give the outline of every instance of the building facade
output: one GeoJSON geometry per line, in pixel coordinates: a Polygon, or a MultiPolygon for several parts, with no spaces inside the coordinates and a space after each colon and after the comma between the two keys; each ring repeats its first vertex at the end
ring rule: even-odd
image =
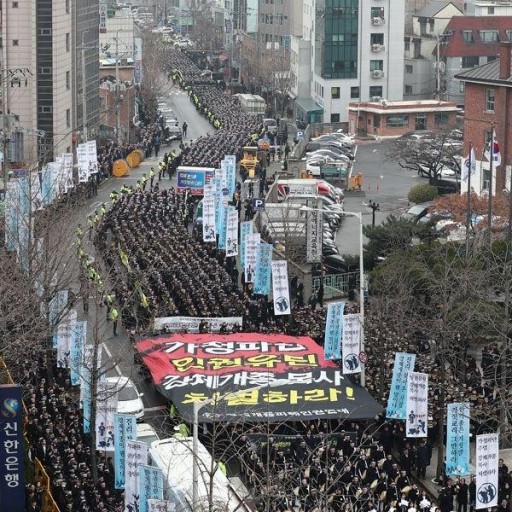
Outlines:
{"type": "MultiPolygon", "coordinates": [[[[391,4],[390,0],[303,0],[303,27],[301,39],[309,42],[311,49],[309,73],[310,77],[310,92],[307,98],[297,97],[295,104],[296,116],[308,122],[348,122],[348,107],[350,102],[356,101],[401,100],[403,96],[404,44],[404,5],[391,4]]],[[[298,54],[292,56],[292,63],[302,63],[304,59],[298,54]]],[[[291,44],[294,50],[300,51],[301,46],[295,41],[291,44]]],[[[292,73],[300,71],[296,68],[292,73]]]]}
{"type": "MultiPolygon", "coordinates": [[[[478,195],[489,188],[490,166],[484,155],[485,149],[491,138],[491,134],[494,127],[501,154],[501,164],[493,172],[493,194],[504,189],[510,190],[512,155],[512,126],[510,122],[512,115],[512,96],[511,43],[503,42],[499,49],[499,59],[479,67],[474,68],[456,76],[464,85],[465,95],[464,140],[464,149],[463,156],[469,153],[470,140],[474,147],[476,159],[476,169],[471,179],[471,187],[478,195]]],[[[462,183],[462,193],[465,185],[467,190],[467,183],[462,183]]]]}

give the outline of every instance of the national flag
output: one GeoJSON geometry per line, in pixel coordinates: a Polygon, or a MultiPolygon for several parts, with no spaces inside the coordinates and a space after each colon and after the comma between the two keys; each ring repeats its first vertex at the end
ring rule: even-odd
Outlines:
{"type": "Polygon", "coordinates": [[[463,181],[467,181],[469,174],[470,171],[472,176],[475,173],[476,169],[476,157],[474,148],[472,144],[470,146],[470,151],[464,162],[463,181]]]}
{"type": "Polygon", "coordinates": [[[487,145],[485,150],[484,155],[489,162],[491,161],[491,145],[492,147],[492,159],[493,167],[498,167],[501,163],[501,155],[499,146],[496,135],[495,129],[493,128],[491,140],[487,145]]]}

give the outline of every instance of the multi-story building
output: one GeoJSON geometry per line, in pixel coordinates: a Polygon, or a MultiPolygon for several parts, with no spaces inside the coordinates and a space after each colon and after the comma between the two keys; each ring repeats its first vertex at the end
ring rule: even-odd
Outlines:
{"type": "Polygon", "coordinates": [[[4,117],[12,142],[8,156],[11,161],[28,164],[43,160],[48,162],[60,153],[71,152],[77,139],[77,132],[83,130],[83,115],[78,105],[83,103],[81,96],[82,90],[78,84],[83,82],[81,72],[81,52],[82,44],[88,48],[85,52],[86,111],[90,133],[94,134],[99,122],[98,86],[99,82],[97,41],[98,29],[98,0],[67,0],[60,2],[49,0],[39,0],[35,2],[2,2],[1,22],[2,54],[2,113],[13,115],[4,117]]]}
{"type": "MultiPolygon", "coordinates": [[[[470,140],[475,150],[476,162],[476,168],[471,178],[471,187],[478,194],[489,188],[490,176],[490,165],[488,159],[484,157],[485,148],[491,138],[492,130],[494,126],[501,157],[501,164],[493,170],[493,194],[506,188],[510,190],[512,155],[512,127],[510,120],[512,113],[512,95],[511,42],[502,42],[499,48],[499,59],[478,67],[467,70],[454,77],[464,83],[465,101],[464,132],[464,156],[469,153],[470,140]]],[[[467,191],[467,182],[462,182],[462,192],[467,191]]]]}
{"type": "Polygon", "coordinates": [[[445,89],[444,77],[445,65],[438,57],[436,49],[441,47],[442,43],[450,37],[446,32],[446,27],[453,16],[461,16],[462,12],[452,2],[444,0],[434,0],[412,16],[411,31],[406,31],[405,38],[404,83],[404,99],[411,100],[425,99],[440,95],[445,89]]]}
{"type": "Polygon", "coordinates": [[[512,36],[512,16],[482,16],[478,17],[468,16],[455,16],[448,24],[445,31],[448,36],[439,49],[440,58],[445,63],[445,72],[446,90],[443,95],[443,99],[453,101],[460,106],[464,105],[464,94],[463,83],[455,79],[455,75],[470,69],[495,60],[499,54],[500,42],[510,41],[512,36]]]}
{"type": "MultiPolygon", "coordinates": [[[[310,64],[307,75],[310,79],[309,97],[297,97],[295,103],[296,115],[309,122],[348,122],[348,103],[354,101],[368,101],[380,99],[401,100],[403,96],[404,24],[404,4],[391,4],[390,0],[303,0],[303,20],[302,41],[308,41],[311,47],[310,64]]],[[[292,73],[300,77],[298,66],[303,66],[300,74],[304,75],[304,60],[299,53],[292,56],[292,73]]],[[[300,53],[303,46],[297,41],[292,41],[292,48],[300,53]]]]}

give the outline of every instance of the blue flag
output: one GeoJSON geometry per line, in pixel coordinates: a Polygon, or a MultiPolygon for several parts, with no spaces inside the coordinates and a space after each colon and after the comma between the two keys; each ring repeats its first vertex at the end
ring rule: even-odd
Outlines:
{"type": "Polygon", "coordinates": [[[163,499],[163,474],[161,469],[152,466],[144,465],[139,465],[139,512],[149,512],[148,501],[150,499],[163,499]]]}
{"type": "Polygon", "coordinates": [[[229,207],[225,205],[221,204],[220,211],[220,223],[219,225],[220,231],[218,231],[218,242],[217,249],[226,249],[226,237],[228,209],[233,207],[229,207]]]}
{"type": "Polygon", "coordinates": [[[87,321],[78,321],[73,324],[70,351],[70,378],[72,386],[76,386],[80,384],[80,373],[83,356],[83,352],[86,341],[87,325],[87,321]]]}
{"type": "Polygon", "coordinates": [[[395,360],[393,370],[392,380],[386,413],[386,418],[401,419],[405,420],[407,416],[406,409],[407,374],[414,370],[415,358],[415,354],[401,353],[400,352],[395,354],[395,360]]]}
{"type": "Polygon", "coordinates": [[[242,268],[245,268],[245,240],[247,236],[254,233],[254,225],[253,221],[246,221],[240,223],[240,229],[239,250],[240,264],[242,268]]]}
{"type": "Polygon", "coordinates": [[[324,345],[324,356],[326,360],[340,360],[342,356],[343,320],[345,302],[341,301],[339,302],[333,302],[328,304],[325,332],[324,345]]]}
{"type": "Polygon", "coordinates": [[[256,261],[255,274],[253,286],[253,294],[259,294],[268,296],[270,292],[271,282],[271,265],[273,252],[273,248],[272,244],[261,243],[257,246],[256,253],[256,261]]]}
{"type": "Polygon", "coordinates": [[[449,476],[455,476],[460,477],[470,475],[470,469],[469,465],[470,459],[470,447],[469,443],[470,423],[470,403],[452,403],[447,405],[447,426],[446,449],[446,474],[449,476]]]}

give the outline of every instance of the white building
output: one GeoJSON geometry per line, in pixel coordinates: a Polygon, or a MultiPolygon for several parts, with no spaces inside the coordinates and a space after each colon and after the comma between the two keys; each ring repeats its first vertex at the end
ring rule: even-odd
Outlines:
{"type": "Polygon", "coordinates": [[[310,122],[348,122],[348,104],[352,101],[367,101],[383,98],[391,100],[401,100],[403,96],[404,48],[404,4],[394,2],[391,8],[391,0],[303,0],[303,28],[301,37],[292,37],[291,48],[291,72],[298,77],[293,93],[297,95],[295,102],[296,116],[310,122]],[[309,96],[301,96],[305,78],[309,77],[309,96]],[[310,52],[308,67],[305,63],[303,52],[310,52]]]}

